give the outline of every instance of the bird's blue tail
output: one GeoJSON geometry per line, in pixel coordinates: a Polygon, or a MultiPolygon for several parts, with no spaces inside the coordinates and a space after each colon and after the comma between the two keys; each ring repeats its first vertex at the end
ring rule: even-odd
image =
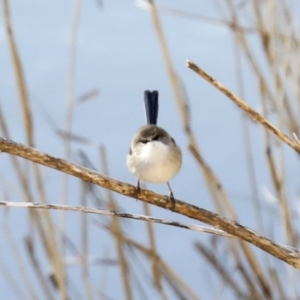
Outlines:
{"type": "Polygon", "coordinates": [[[152,91],[146,90],[144,93],[145,110],[146,114],[147,124],[152,124],[156,125],[157,124],[158,112],[159,105],[158,100],[158,91],[152,91]]]}

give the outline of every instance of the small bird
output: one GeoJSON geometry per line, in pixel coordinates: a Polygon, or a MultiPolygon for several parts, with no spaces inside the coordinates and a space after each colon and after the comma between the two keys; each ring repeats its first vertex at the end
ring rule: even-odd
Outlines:
{"type": "Polygon", "coordinates": [[[162,128],[157,126],[158,110],[158,91],[150,91],[146,90],[144,94],[145,110],[146,114],[147,124],[139,129],[132,139],[129,153],[126,161],[129,171],[135,175],[138,178],[136,188],[138,194],[140,191],[140,180],[151,183],[167,183],[169,190],[169,197],[171,201],[171,208],[174,209],[175,205],[174,195],[170,186],[169,181],[177,174],[181,167],[182,161],[182,154],[174,139],[162,128]]]}

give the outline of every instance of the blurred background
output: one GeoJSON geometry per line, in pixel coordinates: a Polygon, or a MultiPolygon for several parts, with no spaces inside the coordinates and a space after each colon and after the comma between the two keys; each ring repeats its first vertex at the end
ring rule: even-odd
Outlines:
{"type": "MultiPolygon", "coordinates": [[[[300,89],[300,71],[299,2],[294,0],[248,0],[133,1],[67,0],[58,2],[2,0],[0,10],[0,135],[34,147],[44,152],[88,167],[127,183],[135,184],[136,180],[126,167],[125,162],[132,136],[144,123],[143,91],[157,89],[160,94],[159,124],[173,136],[183,150],[183,167],[171,183],[176,198],[236,220],[279,243],[299,247],[299,159],[297,154],[252,120],[225,96],[185,66],[188,58],[240,97],[289,136],[299,135],[300,89]]],[[[300,299],[299,274],[292,267],[252,246],[235,240],[167,226],[125,219],[58,211],[41,211],[16,208],[1,208],[0,293],[5,299],[300,299]]],[[[3,153],[0,157],[0,192],[2,201],[51,203],[112,209],[129,213],[144,214],[191,224],[196,222],[171,212],[110,192],[54,170],[3,153]]],[[[167,186],[146,184],[147,188],[167,195],[167,186]]]]}

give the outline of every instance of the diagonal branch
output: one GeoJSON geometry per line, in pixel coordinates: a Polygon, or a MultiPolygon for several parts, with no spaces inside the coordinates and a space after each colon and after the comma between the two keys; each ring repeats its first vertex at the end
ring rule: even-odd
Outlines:
{"type": "MultiPolygon", "coordinates": [[[[38,150],[12,141],[4,138],[0,138],[0,151],[15,155],[74,176],[83,180],[100,186],[126,196],[139,199],[145,202],[164,208],[168,208],[169,204],[169,197],[158,194],[148,190],[142,189],[137,196],[136,191],[134,186],[121,182],[100,174],[94,171],[62,159],[51,156],[47,154],[43,153],[38,150]]],[[[176,205],[173,211],[178,213],[210,225],[222,230],[242,240],[250,243],[293,266],[300,270],[300,251],[294,248],[280,245],[270,240],[258,233],[230,219],[219,216],[219,215],[187,203],[176,199],[176,205]]]]}
{"type": "Polygon", "coordinates": [[[234,238],[236,237],[229,234],[222,230],[216,228],[191,224],[186,224],[179,222],[158,218],[153,217],[145,215],[140,215],[127,213],[114,210],[107,210],[87,207],[81,206],[76,206],[53,204],[49,204],[26,202],[18,202],[4,201],[0,201],[0,206],[3,206],[19,208],[27,208],[40,209],[57,210],[72,211],[84,213],[95,214],[107,216],[114,216],[131,219],[150,222],[155,223],[167,225],[181,228],[195,231],[208,233],[226,237],[234,238]]]}
{"type": "Polygon", "coordinates": [[[274,134],[280,139],[291,147],[299,153],[300,153],[300,146],[272,124],[257,112],[253,109],[245,102],[229,90],[223,85],[215,79],[208,74],[194,63],[188,60],[187,59],[186,65],[195,72],[210,83],[229,98],[246,112],[252,118],[256,121],[260,123],[274,134]]]}

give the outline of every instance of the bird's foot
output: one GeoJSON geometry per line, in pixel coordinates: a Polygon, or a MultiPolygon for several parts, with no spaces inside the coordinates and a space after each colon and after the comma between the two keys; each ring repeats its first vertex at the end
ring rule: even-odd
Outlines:
{"type": "Polygon", "coordinates": [[[176,205],[175,199],[172,191],[170,191],[169,196],[170,203],[170,207],[171,211],[174,211],[174,209],[176,205]]]}
{"type": "Polygon", "coordinates": [[[135,192],[136,201],[138,201],[138,196],[140,193],[140,182],[138,179],[136,187],[135,192]]]}

